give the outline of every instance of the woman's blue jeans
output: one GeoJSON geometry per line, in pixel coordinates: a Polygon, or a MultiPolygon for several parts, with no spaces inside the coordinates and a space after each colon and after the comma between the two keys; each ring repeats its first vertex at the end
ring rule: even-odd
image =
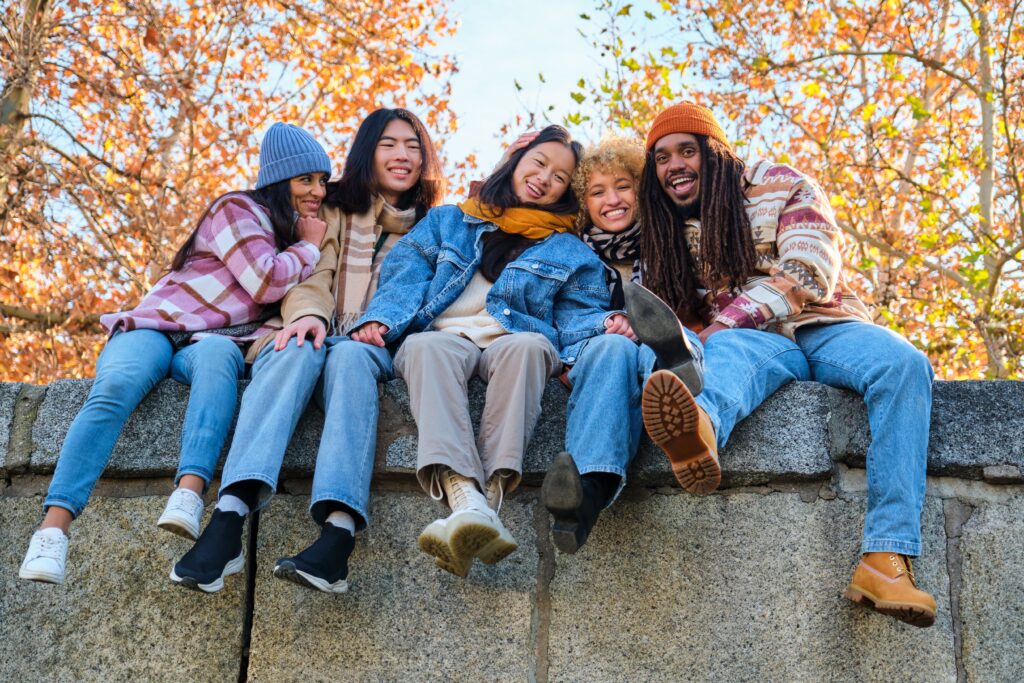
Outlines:
{"type": "Polygon", "coordinates": [[[243,396],[241,409],[221,481],[221,493],[232,484],[253,481],[261,482],[255,508],[265,507],[275,491],[287,445],[310,398],[314,396],[324,410],[325,418],[315,465],[310,510],[315,521],[323,523],[331,503],[341,503],[355,513],[359,530],[368,524],[369,489],[373,471],[379,405],[378,384],[393,378],[392,358],[387,349],[353,341],[344,336],[331,336],[318,351],[307,339],[300,348],[293,338],[281,352],[269,345],[259,355],[252,368],[252,380],[243,396]]]}
{"type": "MultiPolygon", "coordinates": [[[[778,334],[754,330],[728,330],[712,335],[704,347],[705,389],[696,399],[714,423],[719,449],[723,448],[735,426],[780,387],[794,380],[812,380],[861,393],[866,403],[872,439],[867,455],[868,498],[862,552],[895,552],[913,556],[921,554],[920,518],[924,500],[933,372],[925,355],[896,333],[871,323],[849,322],[804,326],[796,331],[796,342],[778,334]]],[[[635,454],[640,428],[639,388],[653,367],[653,356],[634,344],[632,349],[620,342],[604,341],[595,345],[596,338],[590,341],[569,376],[574,385],[569,407],[567,447],[582,471],[623,473],[635,454]]]]}
{"type": "Polygon", "coordinates": [[[130,414],[157,383],[168,376],[191,387],[182,433],[180,460],[176,481],[184,474],[197,475],[209,484],[233,417],[237,394],[237,382],[244,374],[244,360],[240,348],[227,337],[211,336],[175,352],[167,336],[159,331],[143,329],[117,333],[107,342],[97,362],[96,375],[87,399],[68,430],[43,507],[57,506],[67,509],[76,517],[82,512],[95,485],[109,461],[115,444],[130,414]]]}

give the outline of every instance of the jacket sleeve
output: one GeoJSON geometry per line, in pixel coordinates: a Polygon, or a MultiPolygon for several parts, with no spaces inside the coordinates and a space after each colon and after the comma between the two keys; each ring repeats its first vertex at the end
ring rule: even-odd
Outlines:
{"type": "Polygon", "coordinates": [[[373,321],[387,325],[389,329],[384,340],[389,343],[400,337],[426,301],[427,294],[436,272],[436,262],[441,240],[436,212],[430,211],[408,234],[402,237],[388,253],[382,264],[378,288],[365,312],[354,327],[373,321]]]}
{"type": "Polygon", "coordinates": [[[817,183],[787,167],[780,167],[780,173],[792,179],[787,198],[778,215],[778,223],[775,237],[778,261],[768,277],[747,288],[717,315],[716,321],[732,327],[764,328],[769,324],[800,314],[806,305],[826,303],[833,297],[842,265],[841,254],[842,235],[835,221],[828,198],[817,183]]]}
{"type": "Polygon", "coordinates": [[[338,209],[326,209],[322,217],[326,221],[328,227],[320,247],[319,260],[311,275],[301,283],[290,290],[282,301],[281,312],[284,324],[288,325],[300,318],[310,315],[320,317],[329,328],[335,316],[336,303],[333,286],[340,263],[340,240],[346,216],[338,209]]]}
{"type": "Polygon", "coordinates": [[[560,353],[566,362],[574,362],[577,347],[585,340],[605,333],[604,323],[613,313],[622,311],[611,311],[611,302],[604,267],[596,256],[587,249],[588,255],[582,266],[574,272],[559,291],[553,309],[553,319],[559,338],[560,353]]]}
{"type": "Polygon", "coordinates": [[[209,231],[206,237],[211,252],[222,261],[242,288],[246,290],[256,303],[265,304],[279,301],[291,287],[310,275],[319,258],[319,251],[314,244],[301,240],[278,253],[274,236],[254,213],[254,208],[240,197],[229,197],[220,201],[208,217],[209,231]]]}

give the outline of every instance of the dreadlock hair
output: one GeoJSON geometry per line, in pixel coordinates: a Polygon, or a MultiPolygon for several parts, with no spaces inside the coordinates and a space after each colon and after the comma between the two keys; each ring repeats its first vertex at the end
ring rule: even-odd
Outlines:
{"type": "Polygon", "coordinates": [[[657,177],[653,150],[648,151],[639,188],[641,232],[640,245],[643,283],[673,308],[682,319],[697,316],[701,304],[696,289],[702,284],[709,288],[727,284],[731,291],[738,290],[755,270],[756,255],[745,205],[743,178],[745,165],[728,146],[704,135],[695,135],[701,155],[699,202],[700,235],[699,264],[695,264],[686,243],[677,207],[667,195],[657,177]]]}

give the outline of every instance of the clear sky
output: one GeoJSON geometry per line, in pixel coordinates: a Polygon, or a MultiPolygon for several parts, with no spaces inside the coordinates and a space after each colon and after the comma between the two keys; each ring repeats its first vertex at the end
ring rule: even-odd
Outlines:
{"type": "MultiPolygon", "coordinates": [[[[501,126],[529,109],[553,104],[557,108],[548,115],[558,124],[574,104],[568,95],[580,78],[599,74],[603,68],[589,42],[579,31],[599,29],[602,19],[595,14],[596,0],[450,0],[450,14],[461,22],[456,36],[442,42],[436,50],[455,55],[461,71],[453,77],[451,105],[459,119],[459,129],[445,146],[448,157],[456,160],[476,152],[480,170],[489,170],[502,155],[501,141],[496,136],[501,126]],[[582,12],[595,17],[588,22],[578,18],[582,12]],[[517,93],[514,83],[517,79],[524,89],[517,93]],[[538,80],[538,73],[543,73],[545,84],[538,80]]],[[[635,1],[634,13],[650,8],[654,1],[635,1]]]]}

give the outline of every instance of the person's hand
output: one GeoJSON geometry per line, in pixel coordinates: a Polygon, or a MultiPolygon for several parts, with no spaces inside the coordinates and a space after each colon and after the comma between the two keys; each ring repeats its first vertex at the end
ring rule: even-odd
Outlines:
{"type": "Polygon", "coordinates": [[[378,322],[372,321],[366,323],[350,333],[350,338],[356,341],[381,347],[386,346],[383,337],[390,329],[388,326],[378,322]]]}
{"type": "Polygon", "coordinates": [[[497,164],[495,170],[505,164],[514,153],[528,146],[539,135],[539,131],[526,131],[520,135],[517,139],[510,144],[497,164]]]}
{"type": "Polygon", "coordinates": [[[619,334],[625,336],[633,341],[637,341],[637,337],[634,332],[626,315],[617,313],[605,320],[606,334],[619,334]]]}
{"type": "Polygon", "coordinates": [[[325,235],[327,228],[327,224],[322,220],[314,216],[300,216],[296,222],[296,230],[298,237],[319,247],[325,235]]]}
{"type": "Polygon", "coordinates": [[[274,348],[276,352],[284,349],[292,337],[297,337],[296,346],[302,346],[307,337],[312,336],[314,349],[320,349],[326,337],[327,330],[323,320],[316,316],[310,315],[297,319],[276,333],[274,348]]]}
{"type": "Polygon", "coordinates": [[[716,322],[711,325],[703,329],[698,335],[698,337],[702,344],[706,344],[708,338],[714,334],[723,330],[731,329],[732,328],[716,322]]]}

